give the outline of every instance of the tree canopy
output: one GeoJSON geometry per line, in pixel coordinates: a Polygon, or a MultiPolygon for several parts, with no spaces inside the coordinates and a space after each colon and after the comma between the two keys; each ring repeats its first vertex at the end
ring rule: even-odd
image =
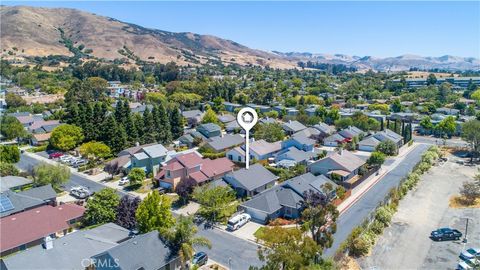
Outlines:
{"type": "Polygon", "coordinates": [[[161,233],[171,228],[175,224],[175,220],[170,210],[171,206],[171,202],[170,198],[164,195],[160,195],[157,191],[153,191],[140,203],[137,209],[136,214],[136,218],[138,226],[139,231],[142,233],[151,232],[149,231],[157,230],[161,233]]]}
{"type": "Polygon", "coordinates": [[[100,191],[95,193],[88,201],[85,214],[84,215],[84,221],[86,225],[97,225],[106,223],[111,222],[115,222],[117,218],[117,208],[119,204],[120,200],[119,196],[114,189],[110,188],[105,188],[100,191]]]}
{"type": "Polygon", "coordinates": [[[67,124],[63,124],[53,129],[50,139],[50,143],[56,148],[60,150],[66,151],[75,148],[78,144],[82,142],[84,138],[83,132],[81,128],[74,125],[67,124]]]}

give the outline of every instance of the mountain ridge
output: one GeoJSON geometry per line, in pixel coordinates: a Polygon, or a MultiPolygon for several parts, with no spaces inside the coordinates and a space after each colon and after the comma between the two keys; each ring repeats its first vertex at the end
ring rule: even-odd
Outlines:
{"type": "Polygon", "coordinates": [[[58,55],[73,56],[75,52],[107,60],[122,59],[131,63],[138,60],[165,63],[173,61],[180,65],[199,65],[207,63],[215,63],[267,66],[278,68],[298,68],[298,62],[314,62],[330,64],[341,64],[354,67],[360,70],[397,71],[408,70],[412,67],[421,69],[480,70],[480,61],[473,57],[462,57],[447,55],[436,57],[426,57],[408,54],[392,57],[359,56],[342,54],[326,54],[322,53],[265,51],[250,48],[234,41],[210,35],[202,35],[190,32],[173,32],[145,27],[105,16],[70,8],[48,8],[24,6],[7,6],[0,6],[1,27],[0,32],[2,56],[6,57],[10,54],[21,56],[39,56],[58,55]]]}

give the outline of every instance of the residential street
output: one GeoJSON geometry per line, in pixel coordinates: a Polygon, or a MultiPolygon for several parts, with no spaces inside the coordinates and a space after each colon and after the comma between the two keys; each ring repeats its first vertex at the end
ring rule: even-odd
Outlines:
{"type": "MultiPolygon", "coordinates": [[[[89,188],[89,190],[93,192],[97,192],[105,188],[106,186],[100,183],[90,180],[75,173],[72,173],[69,181],[65,185],[65,190],[69,190],[71,187],[80,185],[89,188]]],[[[20,160],[16,165],[19,169],[27,171],[31,168],[41,163],[41,161],[32,157],[28,156],[22,153],[20,160]]],[[[121,196],[129,194],[125,192],[119,190],[117,191],[121,196]]]]}
{"type": "MultiPolygon", "coordinates": [[[[250,265],[257,266],[262,265],[257,256],[257,246],[253,243],[239,238],[219,229],[206,229],[202,226],[199,226],[199,235],[208,238],[212,244],[212,249],[199,249],[205,251],[209,256],[213,260],[227,266],[229,265],[229,257],[230,261],[231,269],[248,269],[250,265]]],[[[77,174],[72,173],[69,181],[65,185],[65,189],[67,190],[74,186],[81,185],[87,187],[92,191],[96,192],[106,187],[102,184],[88,179],[77,174]]],[[[15,165],[22,170],[27,170],[41,162],[41,161],[26,155],[22,153],[20,161],[15,165]]],[[[121,196],[129,193],[118,191],[121,196]]]]}
{"type": "Polygon", "coordinates": [[[353,205],[342,213],[337,222],[337,231],[334,236],[334,241],[332,247],[324,251],[323,257],[329,257],[333,256],[340,245],[348,236],[355,227],[360,225],[363,221],[378,205],[385,197],[392,188],[397,186],[402,178],[406,176],[420,160],[422,155],[429,147],[429,145],[419,144],[415,149],[411,151],[401,163],[391,171],[386,174],[377,184],[372,187],[353,205]]]}

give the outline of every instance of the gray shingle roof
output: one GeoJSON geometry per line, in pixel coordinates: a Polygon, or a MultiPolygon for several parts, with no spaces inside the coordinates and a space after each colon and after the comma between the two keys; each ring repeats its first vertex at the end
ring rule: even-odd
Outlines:
{"type": "Polygon", "coordinates": [[[308,152],[301,150],[300,150],[295,147],[291,147],[286,151],[282,152],[281,154],[277,155],[277,159],[278,161],[285,160],[285,159],[292,160],[296,162],[300,162],[311,159],[317,155],[317,153],[313,152],[308,152]]]}
{"type": "MultiPolygon", "coordinates": [[[[137,236],[122,243],[106,251],[91,257],[100,260],[106,259],[107,261],[111,259],[111,265],[115,265],[115,259],[117,259],[118,267],[114,269],[160,269],[178,256],[171,254],[170,250],[159,237],[158,231],[151,231],[151,232],[137,236]]],[[[96,269],[100,270],[103,269],[112,269],[108,267],[97,266],[96,269]]]]}
{"type": "Polygon", "coordinates": [[[381,142],[378,139],[371,135],[372,136],[365,137],[361,142],[360,140],[359,145],[371,146],[375,147],[381,142]]]}
{"type": "Polygon", "coordinates": [[[276,181],[279,177],[275,175],[258,163],[251,166],[248,170],[244,168],[233,172],[226,175],[226,179],[231,177],[237,180],[247,190],[252,191],[259,187],[263,186],[276,181]]]}
{"type": "Polygon", "coordinates": [[[23,177],[17,176],[5,176],[0,178],[0,191],[3,192],[7,190],[9,190],[13,188],[29,184],[31,184],[33,181],[29,179],[23,177]]]}
{"type": "Polygon", "coordinates": [[[340,135],[346,138],[352,138],[361,134],[364,133],[363,131],[354,126],[350,126],[338,132],[340,135]]]}
{"type": "Polygon", "coordinates": [[[198,110],[192,110],[188,111],[182,111],[182,116],[188,119],[189,118],[195,118],[200,117],[200,118],[202,117],[204,113],[202,111],[198,110]]]}
{"type": "Polygon", "coordinates": [[[164,156],[166,156],[166,155],[168,151],[162,144],[157,144],[149,146],[143,148],[143,151],[147,154],[152,158],[156,158],[164,156]]]}
{"type": "Polygon", "coordinates": [[[227,134],[223,136],[218,136],[210,138],[210,140],[208,144],[211,148],[217,151],[221,151],[234,147],[243,143],[245,139],[241,136],[237,134],[233,135],[229,134],[227,134]]]}
{"type": "Polygon", "coordinates": [[[296,121],[290,121],[283,124],[282,127],[286,130],[292,132],[297,132],[302,130],[306,128],[306,126],[305,126],[299,122],[295,120],[296,121]]]}
{"type": "Polygon", "coordinates": [[[314,128],[318,130],[324,134],[333,134],[335,132],[335,128],[326,124],[322,122],[321,123],[314,125],[314,128]]]}
{"type": "Polygon", "coordinates": [[[330,142],[341,141],[345,139],[346,138],[341,135],[337,133],[335,133],[329,136],[324,139],[324,142],[330,142]]]}
{"type": "Polygon", "coordinates": [[[84,269],[86,265],[82,265],[82,260],[87,259],[94,255],[105,251],[117,245],[122,241],[129,237],[129,231],[113,223],[108,223],[89,230],[77,231],[60,238],[53,240],[53,248],[47,250],[41,245],[32,247],[24,251],[2,259],[7,269],[11,270],[40,269],[84,269]]]}
{"type": "Polygon", "coordinates": [[[44,186],[32,188],[28,190],[20,192],[15,192],[8,190],[1,193],[4,196],[8,198],[11,202],[14,208],[8,211],[1,212],[0,217],[11,215],[28,209],[40,206],[45,204],[56,197],[56,194],[51,185],[46,185],[44,186]]]}

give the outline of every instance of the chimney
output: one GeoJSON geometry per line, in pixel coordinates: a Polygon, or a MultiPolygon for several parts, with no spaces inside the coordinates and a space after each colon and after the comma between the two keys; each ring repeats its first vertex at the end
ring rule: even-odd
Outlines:
{"type": "Polygon", "coordinates": [[[44,249],[49,250],[53,248],[53,238],[49,236],[45,237],[44,236],[43,243],[43,247],[44,249]]]}

